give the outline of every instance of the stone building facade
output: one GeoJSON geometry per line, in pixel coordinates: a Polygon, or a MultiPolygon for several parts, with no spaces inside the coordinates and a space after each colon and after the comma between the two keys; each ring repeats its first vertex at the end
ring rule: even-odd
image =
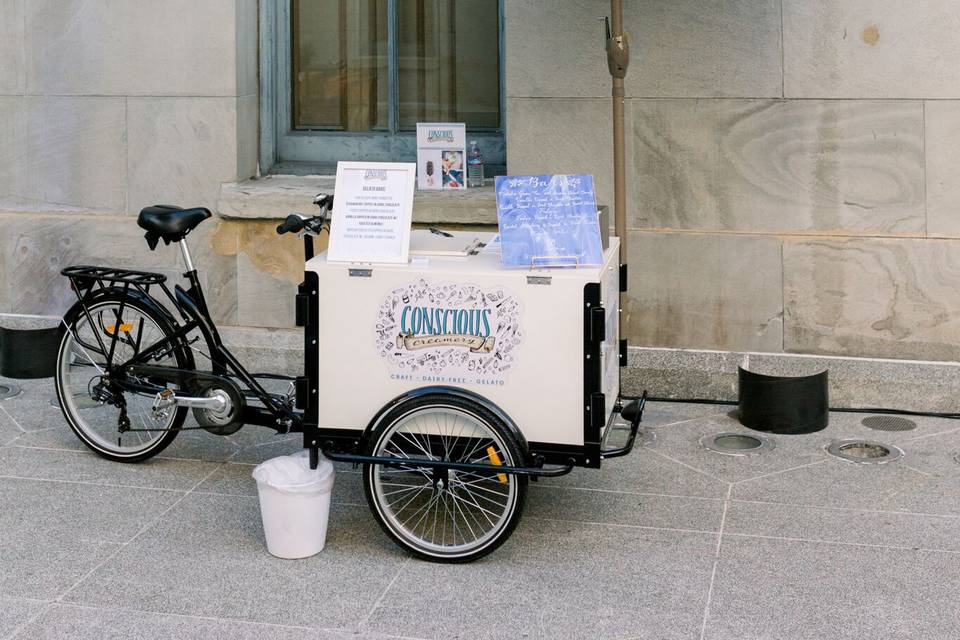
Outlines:
{"type": "MultiPolygon", "coordinates": [[[[632,346],[629,385],[665,394],[732,397],[737,364],[786,373],[830,367],[837,402],[953,409],[952,395],[960,374],[960,173],[960,36],[956,5],[946,0],[873,2],[829,0],[627,0],[624,21],[632,37],[632,63],[626,80],[628,208],[631,267],[627,331],[632,346]]],[[[301,262],[298,243],[274,235],[275,218],[309,206],[309,195],[331,184],[329,178],[266,177],[277,169],[261,115],[274,92],[264,55],[280,0],[127,0],[0,0],[0,314],[61,314],[71,295],[57,271],[70,263],[99,262],[180,273],[176,251],[147,251],[133,217],[141,207],[159,202],[208,206],[218,214],[190,237],[219,321],[239,327],[289,329],[301,262]]],[[[512,174],[593,172],[601,204],[612,202],[611,104],[600,17],[609,11],[604,0],[504,0],[502,9],[507,171],[512,174]]],[[[495,225],[495,208],[489,190],[417,197],[415,221],[464,225],[495,225]]],[[[246,341],[263,332],[238,331],[246,341]]]]}

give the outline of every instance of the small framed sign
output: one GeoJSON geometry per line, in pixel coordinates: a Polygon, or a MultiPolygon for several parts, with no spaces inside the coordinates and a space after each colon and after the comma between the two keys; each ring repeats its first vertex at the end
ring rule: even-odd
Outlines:
{"type": "Polygon", "coordinates": [[[411,163],[338,162],[327,260],[333,262],[408,263],[416,165],[411,163]]]}
{"type": "Polygon", "coordinates": [[[417,160],[418,188],[422,190],[466,189],[466,138],[465,123],[417,123],[417,160]]]}

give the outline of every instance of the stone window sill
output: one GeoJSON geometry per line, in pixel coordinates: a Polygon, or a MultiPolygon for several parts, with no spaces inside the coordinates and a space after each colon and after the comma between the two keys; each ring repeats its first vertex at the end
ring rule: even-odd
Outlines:
{"type": "MultiPolygon", "coordinates": [[[[310,176],[272,175],[236,183],[226,183],[221,186],[217,207],[220,216],[227,218],[254,219],[281,219],[293,212],[310,213],[314,196],[321,192],[333,192],[335,176],[310,176]]],[[[483,187],[458,191],[417,191],[414,200],[413,223],[421,224],[497,225],[495,193],[491,183],[483,187]]]]}

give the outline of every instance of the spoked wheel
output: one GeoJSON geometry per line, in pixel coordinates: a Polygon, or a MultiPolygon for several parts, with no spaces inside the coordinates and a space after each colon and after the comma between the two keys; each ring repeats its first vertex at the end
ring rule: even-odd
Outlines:
{"type": "Polygon", "coordinates": [[[526,495],[528,477],[482,470],[429,469],[415,466],[415,461],[424,459],[511,466],[524,465],[524,456],[520,443],[502,419],[475,401],[447,394],[431,394],[405,401],[387,413],[373,435],[372,455],[410,461],[409,465],[366,464],[364,469],[367,500],[381,527],[399,544],[421,558],[439,562],[469,562],[490,553],[508,538],[519,521],[526,495]]]}
{"type": "MultiPolygon", "coordinates": [[[[69,312],[66,321],[71,330],[65,332],[59,349],[55,383],[58,400],[68,424],[84,444],[99,455],[115,461],[136,462],[156,455],[171,443],[186,418],[187,408],[177,407],[160,416],[154,416],[152,407],[155,395],[124,392],[107,384],[111,394],[121,394],[130,423],[130,430],[122,433],[119,427],[120,409],[116,404],[96,400],[96,388],[106,382],[107,363],[112,339],[119,332],[112,358],[114,364],[124,362],[175,332],[170,321],[151,307],[133,298],[124,298],[122,314],[120,297],[110,296],[88,305],[89,316],[78,306],[69,312]]],[[[182,350],[178,348],[149,361],[153,365],[188,368],[189,364],[182,350]]]]}

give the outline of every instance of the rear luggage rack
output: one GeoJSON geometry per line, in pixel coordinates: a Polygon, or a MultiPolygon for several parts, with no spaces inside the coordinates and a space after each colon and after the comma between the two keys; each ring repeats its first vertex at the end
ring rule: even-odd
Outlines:
{"type": "MultiPolygon", "coordinates": [[[[158,286],[175,308],[177,303],[166,283],[167,278],[164,274],[119,268],[79,265],[65,268],[60,273],[70,280],[71,288],[82,305],[85,315],[90,316],[87,301],[98,292],[110,289],[120,290],[124,296],[136,290],[137,295],[151,297],[151,287],[158,286]]],[[[123,305],[120,309],[122,314],[123,305]]]]}
{"type": "Polygon", "coordinates": [[[81,265],[68,267],[62,270],[61,274],[67,277],[81,289],[85,289],[97,283],[104,287],[104,282],[131,284],[137,286],[159,285],[166,281],[166,276],[161,274],[118,268],[87,266],[81,265]]]}

